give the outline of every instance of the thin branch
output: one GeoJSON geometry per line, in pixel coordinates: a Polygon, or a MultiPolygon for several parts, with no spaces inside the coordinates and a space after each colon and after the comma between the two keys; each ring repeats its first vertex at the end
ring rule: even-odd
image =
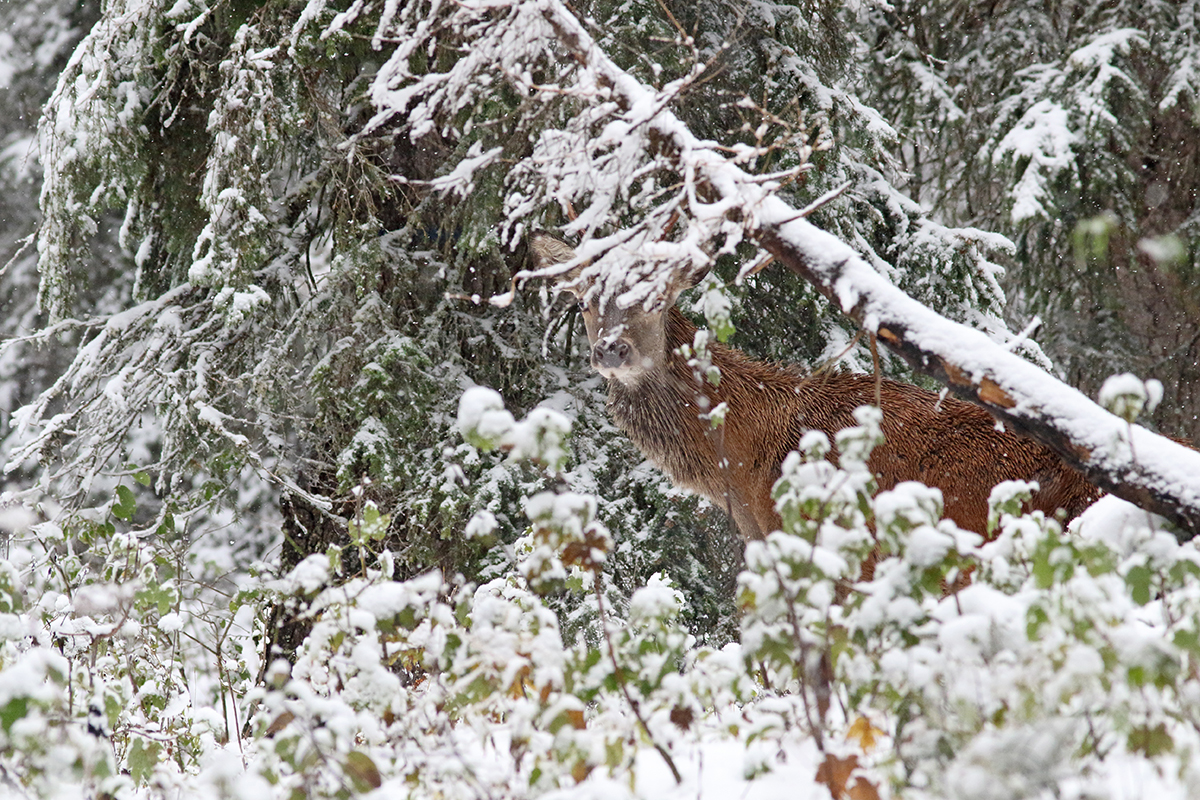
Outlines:
{"type": "Polygon", "coordinates": [[[626,700],[650,742],[664,760],[671,772],[677,784],[682,784],[682,777],[671,756],[662,745],[658,743],[641,713],[640,706],[636,699],[631,694],[623,675],[623,671],[616,658],[616,654],[610,633],[598,574],[593,574],[593,586],[597,599],[601,626],[614,672],[614,677],[621,689],[626,700]]]}

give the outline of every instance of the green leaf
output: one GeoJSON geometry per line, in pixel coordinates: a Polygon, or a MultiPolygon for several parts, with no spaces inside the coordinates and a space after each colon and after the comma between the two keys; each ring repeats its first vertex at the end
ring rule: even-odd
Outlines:
{"type": "Polygon", "coordinates": [[[1147,604],[1151,598],[1150,587],[1153,574],[1148,567],[1141,565],[1130,568],[1125,577],[1126,582],[1130,589],[1132,599],[1141,606],[1147,604]]]}
{"type": "Polygon", "coordinates": [[[130,773],[136,783],[144,783],[151,775],[159,760],[159,754],[162,746],[156,742],[148,742],[140,738],[134,738],[127,756],[127,762],[130,773]]]}
{"type": "Polygon", "coordinates": [[[1147,682],[1147,669],[1141,665],[1136,665],[1128,668],[1127,675],[1129,682],[1134,686],[1140,688],[1144,687],[1147,682]]]}
{"type": "Polygon", "coordinates": [[[615,739],[605,742],[605,762],[607,766],[614,769],[620,765],[625,757],[623,740],[619,739],[615,739]]]}
{"type": "Polygon", "coordinates": [[[1195,656],[1200,656],[1200,635],[1194,630],[1177,630],[1173,637],[1173,642],[1175,646],[1195,656]]]}
{"type": "Polygon", "coordinates": [[[112,514],[119,519],[126,521],[131,521],[136,507],[136,504],[132,490],[122,484],[115,489],[116,499],[112,507],[112,514]]]}
{"type": "Polygon", "coordinates": [[[330,570],[330,575],[340,575],[343,569],[342,552],[342,548],[334,544],[330,544],[327,549],[326,554],[329,560],[330,570]]]}
{"type": "Polygon", "coordinates": [[[1038,606],[1033,606],[1027,611],[1026,628],[1026,632],[1027,638],[1031,641],[1037,641],[1040,637],[1040,630],[1049,620],[1047,612],[1042,608],[1038,606]]]}
{"type": "Polygon", "coordinates": [[[121,715],[124,711],[125,707],[120,697],[113,693],[107,692],[104,698],[104,710],[105,718],[110,731],[116,728],[121,715]]]}
{"type": "Polygon", "coordinates": [[[24,696],[19,696],[12,699],[0,708],[0,725],[6,733],[10,731],[12,726],[16,721],[25,717],[28,712],[29,698],[24,696]]]}
{"type": "Polygon", "coordinates": [[[146,586],[136,592],[135,599],[138,609],[155,609],[159,616],[167,614],[173,607],[177,599],[175,589],[169,585],[155,583],[146,586]]]}
{"type": "Polygon", "coordinates": [[[1130,731],[1128,738],[1128,749],[1132,752],[1140,752],[1149,757],[1153,757],[1171,752],[1174,746],[1173,740],[1166,728],[1166,724],[1161,722],[1154,726],[1139,726],[1130,731]]]}
{"type": "Polygon", "coordinates": [[[352,521],[347,525],[351,542],[358,546],[363,546],[372,541],[381,541],[385,538],[391,521],[390,515],[381,513],[378,507],[374,502],[368,501],[362,509],[360,518],[352,521]]]}
{"type": "Polygon", "coordinates": [[[1035,552],[1032,565],[1032,574],[1039,589],[1047,589],[1053,585],[1054,581],[1054,571],[1053,567],[1050,563],[1049,554],[1045,548],[1040,548],[1035,552]]]}

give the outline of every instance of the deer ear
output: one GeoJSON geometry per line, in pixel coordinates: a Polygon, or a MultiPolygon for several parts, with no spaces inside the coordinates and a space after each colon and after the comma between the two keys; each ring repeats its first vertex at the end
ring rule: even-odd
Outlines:
{"type": "Polygon", "coordinates": [[[681,293],[697,286],[710,271],[710,265],[684,271],[676,275],[671,284],[668,292],[668,296],[672,305],[681,293]]]}
{"type": "Polygon", "coordinates": [[[689,272],[682,278],[680,283],[683,290],[694,288],[709,274],[712,266],[705,266],[689,272]]]}
{"type": "MultiPolygon", "coordinates": [[[[545,269],[571,260],[577,256],[574,249],[564,241],[555,236],[544,231],[535,231],[530,235],[529,244],[529,250],[536,269],[545,269]]],[[[575,295],[579,294],[579,289],[566,285],[576,280],[582,270],[583,264],[559,276],[557,281],[558,287],[575,295]]]]}

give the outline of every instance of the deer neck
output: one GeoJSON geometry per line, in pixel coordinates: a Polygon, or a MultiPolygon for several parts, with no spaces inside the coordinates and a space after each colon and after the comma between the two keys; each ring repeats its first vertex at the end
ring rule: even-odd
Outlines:
{"type": "Polygon", "coordinates": [[[701,416],[721,402],[719,389],[697,378],[683,357],[676,352],[680,345],[692,343],[696,329],[677,309],[673,308],[667,314],[664,353],[655,354],[655,366],[645,372],[633,384],[610,380],[608,408],[615,422],[650,460],[670,475],[676,482],[694,490],[707,493],[717,461],[717,447],[711,425],[701,416]]]}

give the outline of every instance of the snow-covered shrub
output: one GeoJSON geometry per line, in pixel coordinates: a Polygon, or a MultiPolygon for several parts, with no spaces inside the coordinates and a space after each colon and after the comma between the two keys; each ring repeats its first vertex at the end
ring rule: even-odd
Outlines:
{"type": "MultiPolygon", "coordinates": [[[[1031,487],[1005,483],[992,494],[993,540],[986,542],[942,519],[938,491],[910,483],[876,495],[865,461],[878,437],[878,411],[861,410],[858,426],[838,434],[839,468],[825,459],[830,444],[814,433],[788,462],[775,491],[785,529],[749,545],[740,584],[740,641],[715,650],[697,642],[681,613],[690,599],[669,578],[655,576],[625,599],[612,589],[612,540],[594,516],[600,500],[557,481],[528,498],[525,537],[512,549],[513,569],[475,584],[436,571],[396,581],[384,514],[364,499],[349,541],[371,553],[353,566],[336,551],[309,556],[284,575],[206,573],[203,542],[187,542],[186,526],[164,514],[153,527],[137,527],[140,485],[116,493],[106,512],[59,526],[10,512],[5,519],[15,530],[0,566],[0,757],[9,780],[36,797],[88,790],[123,797],[175,794],[202,797],[354,797],[378,792],[409,797],[664,797],[716,789],[742,795],[928,798],[1137,797],[1147,785],[1160,797],[1190,797],[1200,785],[1200,555],[1135,508],[1106,498],[1064,530],[1054,519],[1020,513],[1031,487]],[[265,652],[275,608],[291,599],[311,626],[290,663],[265,652]],[[566,634],[557,598],[565,591],[587,610],[566,634]]],[[[570,441],[568,427],[539,410],[518,421],[492,393],[473,389],[463,404],[463,430],[483,446],[515,449],[514,431],[523,431],[521,457],[547,471],[570,441]]]]}

